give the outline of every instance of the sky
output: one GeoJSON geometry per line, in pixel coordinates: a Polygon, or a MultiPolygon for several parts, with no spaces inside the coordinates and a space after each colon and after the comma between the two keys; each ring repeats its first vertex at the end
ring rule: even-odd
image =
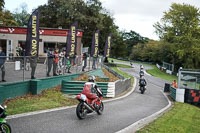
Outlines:
{"type": "MultiPolygon", "coordinates": [[[[147,37],[151,39],[158,40],[158,36],[155,33],[155,29],[152,25],[157,22],[162,18],[163,14],[164,11],[168,11],[172,3],[178,3],[182,4],[183,3],[192,5],[198,8],[200,8],[200,0],[100,0],[105,8],[109,10],[109,11],[115,19],[115,24],[120,27],[118,28],[121,30],[125,30],[128,32],[131,30],[135,31],[141,35],[142,36],[147,37]]],[[[41,5],[46,4],[48,0],[5,0],[5,8],[11,11],[11,12],[20,7],[21,4],[25,3],[27,4],[29,13],[33,11],[31,10],[41,5]]]]}

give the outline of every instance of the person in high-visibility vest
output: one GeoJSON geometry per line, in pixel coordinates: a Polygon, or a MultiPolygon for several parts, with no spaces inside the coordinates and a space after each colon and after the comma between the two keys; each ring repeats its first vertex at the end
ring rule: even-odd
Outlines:
{"type": "Polygon", "coordinates": [[[177,88],[178,88],[176,80],[173,80],[172,83],[172,87],[177,88]]]}

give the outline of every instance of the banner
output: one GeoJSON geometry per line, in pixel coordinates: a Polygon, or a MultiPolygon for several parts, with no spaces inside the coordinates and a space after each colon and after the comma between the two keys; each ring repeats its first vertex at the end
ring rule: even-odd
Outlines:
{"type": "Polygon", "coordinates": [[[73,56],[76,55],[77,40],[77,29],[78,23],[76,22],[73,24],[72,24],[69,30],[67,37],[67,44],[66,49],[67,47],[66,52],[67,56],[71,57],[75,57],[73,56]]]}
{"type": "Polygon", "coordinates": [[[92,41],[91,54],[92,57],[98,57],[99,45],[99,30],[98,30],[94,33],[92,41]]]}
{"type": "Polygon", "coordinates": [[[26,56],[38,56],[39,42],[39,8],[35,10],[30,17],[28,23],[27,29],[27,33],[25,47],[25,52],[26,56]]]}
{"type": "Polygon", "coordinates": [[[109,57],[110,56],[111,44],[111,40],[112,38],[111,33],[107,38],[104,51],[104,57],[109,57]]]}

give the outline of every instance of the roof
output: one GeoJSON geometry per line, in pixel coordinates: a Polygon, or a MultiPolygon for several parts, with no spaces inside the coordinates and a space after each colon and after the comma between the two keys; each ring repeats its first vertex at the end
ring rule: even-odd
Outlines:
{"type": "MultiPolygon", "coordinates": [[[[40,35],[44,35],[55,36],[67,36],[69,29],[64,29],[50,28],[40,27],[39,29],[40,35]]],[[[27,27],[14,27],[16,26],[6,27],[7,26],[3,27],[1,25],[0,30],[0,35],[1,33],[6,34],[26,34],[27,32],[27,27]]],[[[79,30],[78,28],[78,31],[77,36],[82,37],[83,34],[83,30],[79,30]]]]}

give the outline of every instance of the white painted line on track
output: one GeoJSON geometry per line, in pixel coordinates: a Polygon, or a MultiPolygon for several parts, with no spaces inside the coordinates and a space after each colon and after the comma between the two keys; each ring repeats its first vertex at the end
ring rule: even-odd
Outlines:
{"type": "Polygon", "coordinates": [[[146,71],[145,69],[144,73],[149,76],[153,76],[152,75],[146,72],[146,71]]]}
{"type": "Polygon", "coordinates": [[[6,119],[11,119],[23,117],[28,116],[34,115],[38,114],[51,112],[63,110],[72,108],[78,106],[76,105],[72,105],[74,106],[69,106],[56,108],[52,109],[44,110],[31,112],[19,114],[13,115],[8,116],[6,119]]]}
{"type": "Polygon", "coordinates": [[[131,125],[121,130],[116,132],[117,133],[133,133],[142,128],[146,125],[148,124],[159,117],[162,113],[169,109],[172,105],[171,101],[169,100],[165,93],[161,90],[160,90],[167,100],[168,101],[168,105],[167,106],[163,108],[159,111],[155,113],[140,120],[139,120],[131,125]]]}

